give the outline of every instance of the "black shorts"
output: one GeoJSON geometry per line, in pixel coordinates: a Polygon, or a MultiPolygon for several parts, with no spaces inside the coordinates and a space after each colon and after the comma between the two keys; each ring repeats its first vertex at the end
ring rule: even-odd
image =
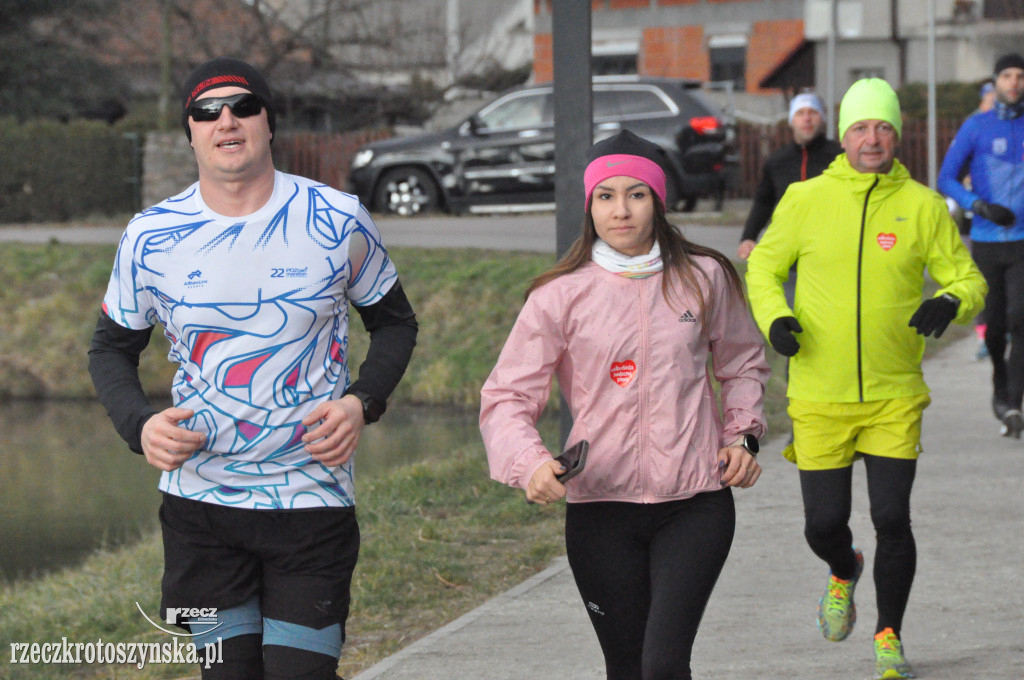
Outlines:
{"type": "Polygon", "coordinates": [[[165,494],[159,513],[164,544],[161,614],[166,622],[166,608],[205,608],[230,609],[258,596],[262,616],[317,629],[340,623],[343,641],[350,600],[350,586],[361,540],[353,507],[292,510],[253,510],[216,505],[165,494]]]}

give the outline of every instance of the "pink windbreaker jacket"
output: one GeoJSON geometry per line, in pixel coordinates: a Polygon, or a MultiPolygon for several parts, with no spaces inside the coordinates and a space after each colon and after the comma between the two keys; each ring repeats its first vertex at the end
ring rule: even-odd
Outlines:
{"type": "Polygon", "coordinates": [[[649,503],[670,501],[721,488],[716,451],[746,432],[762,438],[766,428],[761,411],[765,383],[769,376],[762,339],[745,306],[729,293],[727,276],[717,261],[699,256],[697,263],[712,281],[703,294],[712,307],[707,328],[702,325],[696,296],[690,290],[674,297],[671,308],[662,294],[662,274],[632,280],[609,272],[592,262],[535,290],[525,304],[493,370],[482,389],[480,425],[493,480],[525,489],[535,471],[552,457],[534,427],[549,397],[555,374],[575,420],[567,445],[587,438],[591,445],[585,470],[566,485],[568,502],[620,501],[649,503]],[[721,383],[721,415],[713,389],[706,356],[711,352],[714,377],[721,383]]]}

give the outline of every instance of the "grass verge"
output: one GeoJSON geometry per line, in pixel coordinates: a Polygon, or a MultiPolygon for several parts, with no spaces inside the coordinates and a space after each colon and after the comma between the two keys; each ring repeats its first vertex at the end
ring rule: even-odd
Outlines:
{"type": "MultiPolygon", "coordinates": [[[[352,610],[348,626],[349,634],[339,671],[348,678],[539,571],[564,550],[562,531],[565,505],[542,508],[525,504],[521,493],[489,481],[484,458],[478,447],[469,447],[448,458],[406,466],[359,486],[359,518],[363,541],[352,590],[352,610]]],[[[171,637],[150,627],[136,608],[136,601],[153,619],[157,618],[162,552],[158,534],[151,534],[130,548],[98,553],[81,566],[31,581],[5,585],[0,591],[0,639],[4,642],[96,642],[167,642],[171,637]]],[[[152,665],[140,670],[130,664],[23,666],[4,661],[0,674],[12,680],[131,678],[142,679],[199,678],[196,666],[177,664],[152,665]]]]}
{"type": "MultiPolygon", "coordinates": [[[[527,282],[552,264],[552,257],[540,254],[458,250],[392,249],[405,289],[420,320],[420,333],[412,364],[394,397],[396,401],[474,407],[478,402],[479,388],[490,371],[519,310],[527,282]]],[[[116,247],[112,246],[51,244],[6,244],[0,253],[0,329],[0,398],[93,398],[86,354],[110,274],[116,247]]],[[[168,341],[155,331],[149,349],[143,354],[139,374],[149,393],[166,400],[174,368],[166,360],[168,341]]],[[[356,314],[352,313],[351,356],[357,358],[351,370],[357,375],[359,361],[365,355],[368,339],[356,314]]]]}

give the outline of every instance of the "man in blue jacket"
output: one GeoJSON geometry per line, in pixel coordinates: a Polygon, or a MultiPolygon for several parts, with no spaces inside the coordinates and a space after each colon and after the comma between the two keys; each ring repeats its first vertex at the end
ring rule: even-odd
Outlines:
{"type": "Polygon", "coordinates": [[[997,59],[994,75],[996,105],[992,110],[969,117],[958,132],[943,162],[938,181],[939,190],[951,197],[964,209],[974,213],[970,234],[973,256],[989,285],[985,306],[987,325],[985,340],[993,365],[993,411],[1002,424],[1002,435],[1019,439],[1024,426],[1021,409],[1024,392],[1024,101],[1024,57],[1014,53],[997,59]],[[971,179],[971,189],[967,189],[959,180],[965,168],[971,179]],[[1007,357],[1007,334],[1011,340],[1007,357]]]}

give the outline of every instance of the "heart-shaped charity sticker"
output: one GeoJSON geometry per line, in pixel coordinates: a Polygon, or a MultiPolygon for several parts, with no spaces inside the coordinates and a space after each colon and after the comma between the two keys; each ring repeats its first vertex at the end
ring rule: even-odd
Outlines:
{"type": "Polygon", "coordinates": [[[627,360],[622,362],[613,362],[611,366],[610,376],[613,381],[621,387],[625,387],[632,381],[635,376],[637,368],[636,364],[631,360],[627,360]]]}
{"type": "Polygon", "coordinates": [[[876,238],[881,248],[886,251],[891,250],[895,245],[897,238],[895,234],[891,233],[879,233],[876,238]]]}

